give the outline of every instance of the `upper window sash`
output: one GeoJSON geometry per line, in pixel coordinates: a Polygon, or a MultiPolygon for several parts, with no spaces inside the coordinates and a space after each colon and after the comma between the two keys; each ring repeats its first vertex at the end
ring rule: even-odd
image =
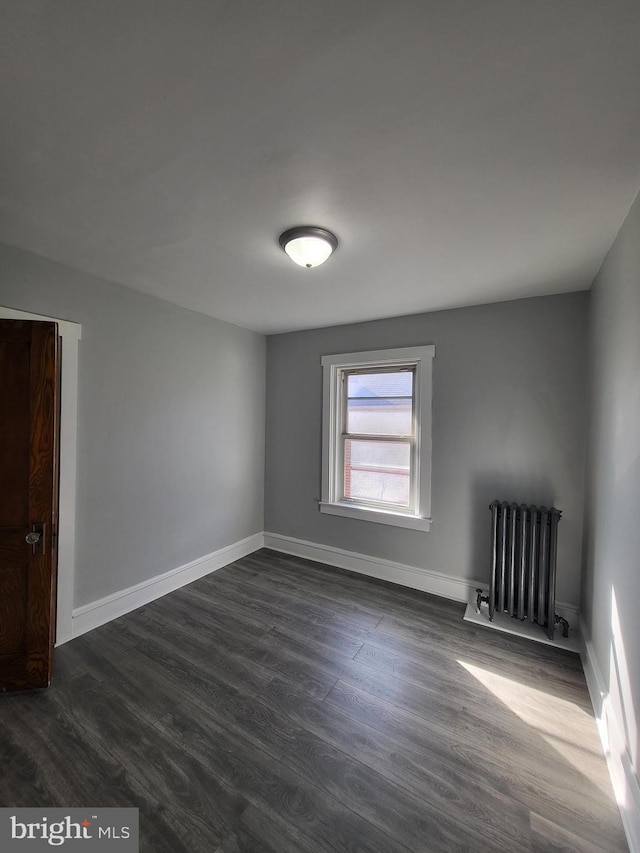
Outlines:
{"type": "Polygon", "coordinates": [[[410,438],[415,439],[416,433],[416,375],[417,371],[415,366],[408,367],[391,365],[382,367],[375,366],[365,369],[343,369],[339,371],[339,384],[337,390],[341,395],[342,415],[342,426],[341,430],[342,436],[360,439],[381,440],[393,440],[397,438],[410,438]],[[372,433],[359,433],[348,429],[349,400],[365,400],[368,399],[411,400],[411,433],[395,433],[389,432],[380,434],[372,433]],[[379,375],[386,373],[404,373],[410,373],[412,377],[412,393],[408,395],[392,395],[367,398],[362,396],[349,396],[348,389],[349,376],[379,375]]]}

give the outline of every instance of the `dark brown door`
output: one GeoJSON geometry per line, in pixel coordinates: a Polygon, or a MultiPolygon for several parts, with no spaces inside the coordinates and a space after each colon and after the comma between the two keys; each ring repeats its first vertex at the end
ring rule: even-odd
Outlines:
{"type": "Polygon", "coordinates": [[[55,621],[56,529],[57,519],[58,336],[56,323],[0,320],[0,691],[47,687],[51,677],[55,621]]]}

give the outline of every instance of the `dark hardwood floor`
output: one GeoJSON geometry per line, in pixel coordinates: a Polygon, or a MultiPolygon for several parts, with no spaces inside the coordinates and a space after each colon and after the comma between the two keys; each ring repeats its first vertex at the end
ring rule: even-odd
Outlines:
{"type": "Polygon", "coordinates": [[[141,850],[157,853],[287,853],[447,851],[576,851],[608,853],[627,850],[578,656],[471,625],[461,620],[465,606],[274,552],[263,550],[55,650],[54,683],[48,691],[0,696],[0,806],[134,806],[140,809],[141,850]]]}

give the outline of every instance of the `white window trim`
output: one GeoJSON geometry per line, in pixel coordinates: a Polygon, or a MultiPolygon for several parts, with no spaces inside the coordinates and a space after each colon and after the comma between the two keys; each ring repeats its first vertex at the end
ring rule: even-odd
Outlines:
{"type": "Polygon", "coordinates": [[[432,370],[435,346],[422,346],[322,356],[321,361],[323,372],[322,474],[322,484],[320,512],[423,531],[429,531],[431,524],[432,370]],[[342,371],[392,365],[416,366],[416,409],[419,413],[419,429],[416,437],[418,453],[418,499],[415,514],[385,508],[358,506],[338,500],[336,496],[340,494],[337,465],[341,427],[341,401],[340,375],[342,371]]]}

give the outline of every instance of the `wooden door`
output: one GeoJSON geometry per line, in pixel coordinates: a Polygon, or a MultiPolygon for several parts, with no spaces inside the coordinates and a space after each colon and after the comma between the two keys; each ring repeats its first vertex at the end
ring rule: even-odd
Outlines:
{"type": "Polygon", "coordinates": [[[0,691],[19,690],[48,686],[51,678],[55,622],[55,587],[56,565],[58,446],[58,336],[56,323],[0,320],[0,691]]]}

